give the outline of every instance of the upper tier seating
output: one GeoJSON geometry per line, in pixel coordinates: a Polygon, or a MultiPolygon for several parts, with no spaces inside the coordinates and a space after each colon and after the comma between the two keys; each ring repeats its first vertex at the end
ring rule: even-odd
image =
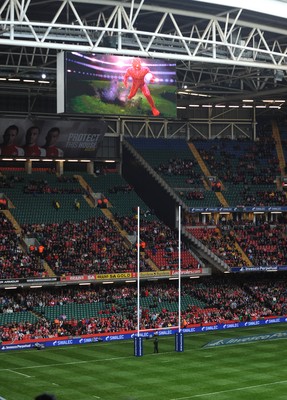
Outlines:
{"type": "Polygon", "coordinates": [[[204,175],[199,166],[197,161],[190,150],[186,141],[178,139],[169,140],[165,139],[154,139],[142,138],[138,139],[130,138],[128,140],[139,153],[150,165],[182,198],[185,202],[191,206],[210,207],[218,204],[218,200],[214,192],[210,190],[206,190],[203,181],[204,175]],[[204,195],[202,199],[196,199],[192,200],[187,197],[188,193],[194,190],[200,190],[204,195]]]}
{"type": "MultiPolygon", "coordinates": [[[[220,179],[224,186],[223,194],[229,206],[247,205],[258,206],[267,205],[276,205],[276,201],[265,197],[261,194],[266,191],[270,192],[277,192],[276,179],[277,175],[280,175],[278,158],[276,152],[274,141],[271,135],[267,135],[258,138],[256,142],[247,139],[243,140],[218,139],[212,140],[194,140],[193,142],[205,163],[214,176],[220,179]]],[[[285,199],[277,198],[279,205],[287,204],[285,199]]]]}
{"type": "Polygon", "coordinates": [[[63,222],[67,220],[74,221],[79,221],[94,216],[100,215],[100,210],[91,208],[84,198],[85,191],[72,174],[65,173],[60,179],[57,175],[41,171],[29,175],[22,171],[11,171],[3,173],[7,180],[11,182],[10,187],[3,188],[3,192],[12,202],[14,207],[10,209],[11,213],[19,223],[40,223],[63,222]],[[80,200],[80,208],[75,210],[75,199],[80,200]],[[58,201],[60,205],[59,209],[53,208],[53,201],[58,201]]]}

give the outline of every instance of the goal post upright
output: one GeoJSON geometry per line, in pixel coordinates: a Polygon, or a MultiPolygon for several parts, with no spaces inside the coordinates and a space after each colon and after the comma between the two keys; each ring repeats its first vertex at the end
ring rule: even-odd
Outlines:
{"type": "Polygon", "coordinates": [[[181,329],[181,258],[181,207],[179,204],[178,213],[178,329],[176,333],[175,334],[175,351],[179,352],[183,352],[184,348],[183,333],[181,329]]]}
{"type": "Polygon", "coordinates": [[[140,335],[140,316],[141,318],[140,309],[140,207],[137,207],[137,333],[134,337],[134,355],[138,357],[143,356],[143,339],[140,335]]]}
{"type": "Polygon", "coordinates": [[[137,336],[139,336],[140,328],[140,207],[137,207],[137,336]]]}
{"type": "Polygon", "coordinates": [[[181,206],[179,206],[178,219],[178,331],[180,334],[181,330],[181,206]]]}

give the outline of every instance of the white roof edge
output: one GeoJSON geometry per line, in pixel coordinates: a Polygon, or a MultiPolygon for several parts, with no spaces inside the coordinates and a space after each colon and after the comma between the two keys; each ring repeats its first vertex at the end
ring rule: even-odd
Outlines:
{"type": "Polygon", "coordinates": [[[256,12],[263,14],[273,15],[279,17],[287,18],[287,0],[257,0],[253,1],[247,0],[192,0],[194,1],[213,4],[226,6],[234,8],[244,9],[256,12]]]}

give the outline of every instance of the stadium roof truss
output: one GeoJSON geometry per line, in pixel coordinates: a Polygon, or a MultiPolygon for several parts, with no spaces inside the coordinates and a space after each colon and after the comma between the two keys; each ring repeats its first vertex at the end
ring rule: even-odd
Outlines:
{"type": "Polygon", "coordinates": [[[286,19],[279,15],[287,15],[287,5],[285,1],[261,0],[262,10],[241,8],[235,3],[244,4],[246,0],[238,1],[226,1],[184,0],[175,5],[173,0],[128,0],[124,1],[104,0],[4,0],[0,8],[0,88],[4,89],[16,82],[19,90],[19,81],[8,81],[8,78],[24,80],[34,79],[44,72],[49,79],[49,85],[41,85],[41,90],[56,92],[56,63],[57,53],[63,50],[168,59],[177,61],[178,97],[184,100],[195,93],[208,96],[211,103],[245,98],[262,98],[267,95],[276,98],[284,96],[286,91],[287,51],[287,42],[286,19]]]}

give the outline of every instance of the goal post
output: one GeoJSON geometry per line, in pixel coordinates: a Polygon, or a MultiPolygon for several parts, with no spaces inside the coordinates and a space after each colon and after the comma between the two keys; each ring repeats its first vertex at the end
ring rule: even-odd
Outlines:
{"type": "Polygon", "coordinates": [[[183,333],[181,329],[181,258],[182,260],[181,253],[181,206],[179,206],[178,211],[178,330],[175,334],[175,351],[179,352],[183,352],[184,350],[184,344],[183,333]]]}
{"type": "MultiPolygon", "coordinates": [[[[134,337],[134,356],[140,357],[144,355],[143,348],[143,339],[146,338],[146,333],[150,331],[150,337],[157,335],[160,331],[168,329],[169,331],[172,327],[166,328],[162,328],[150,329],[141,331],[140,328],[141,311],[140,306],[140,207],[137,207],[137,331],[134,337]]],[[[181,329],[181,206],[179,206],[178,211],[178,326],[173,326],[171,330],[175,332],[175,352],[184,352],[184,341],[183,332],[181,329]]]]}
{"type": "Polygon", "coordinates": [[[140,309],[140,207],[137,207],[137,333],[134,338],[134,355],[138,357],[144,356],[143,355],[143,339],[140,335],[140,320],[141,316],[140,309]]]}

